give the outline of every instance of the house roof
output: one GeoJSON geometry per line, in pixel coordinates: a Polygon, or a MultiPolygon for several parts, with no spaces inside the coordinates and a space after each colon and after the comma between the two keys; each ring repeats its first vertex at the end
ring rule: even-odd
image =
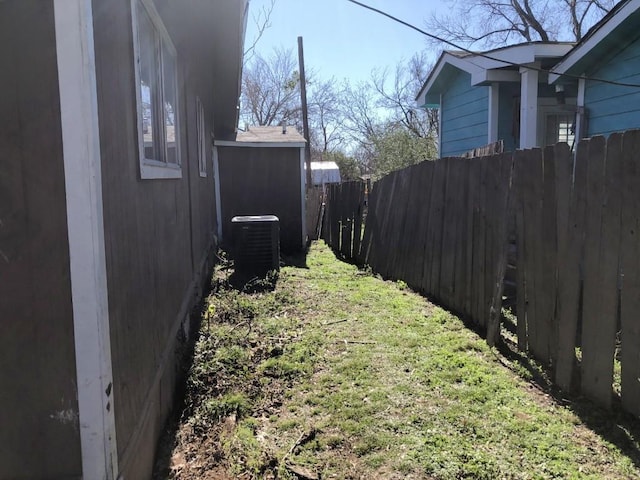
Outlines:
{"type": "Polygon", "coordinates": [[[458,71],[464,71],[472,75],[471,85],[486,85],[494,82],[509,81],[519,81],[519,67],[539,61],[542,68],[549,68],[572,48],[574,44],[566,42],[528,42],[520,44],[495,49],[483,52],[444,51],[441,55],[422,88],[416,98],[420,106],[434,106],[439,104],[439,96],[448,87],[451,76],[458,71]]]}
{"type": "Polygon", "coordinates": [[[640,37],[640,0],[622,0],[599,22],[592,27],[571,52],[568,52],[554,68],[549,78],[550,83],[564,83],[576,80],[564,77],[563,74],[574,75],[583,75],[605,58],[610,58],[612,54],[624,48],[631,42],[640,37]]]}
{"type": "Polygon", "coordinates": [[[245,131],[241,131],[236,134],[235,141],[216,141],[214,145],[223,146],[251,146],[274,147],[295,147],[300,148],[305,146],[306,142],[303,136],[292,126],[251,126],[245,131]]]}

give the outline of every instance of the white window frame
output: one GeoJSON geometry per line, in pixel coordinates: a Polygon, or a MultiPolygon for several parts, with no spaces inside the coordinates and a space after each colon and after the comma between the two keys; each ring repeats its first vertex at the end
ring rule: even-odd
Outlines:
{"type": "MultiPolygon", "coordinates": [[[[180,120],[180,104],[177,67],[178,63],[176,50],[158,12],[157,12],[151,0],[131,0],[134,58],[135,83],[140,173],[142,179],[171,179],[182,178],[180,139],[181,124],[180,120]],[[143,8],[149,17],[162,45],[157,54],[157,67],[162,101],[161,106],[164,102],[165,94],[163,82],[163,56],[167,51],[173,59],[176,66],[175,77],[175,105],[174,109],[175,145],[176,150],[175,157],[175,163],[168,161],[166,133],[165,127],[159,133],[162,147],[161,158],[157,159],[146,158],[144,144],[142,91],[140,83],[140,51],[138,22],[139,16],[139,8],[143,8]]],[[[164,108],[161,108],[163,123],[166,127],[166,122],[164,118],[164,108]]]]}
{"type": "Polygon", "coordinates": [[[199,97],[196,97],[196,117],[197,133],[198,155],[199,171],[200,177],[207,177],[207,140],[204,107],[199,97]]]}

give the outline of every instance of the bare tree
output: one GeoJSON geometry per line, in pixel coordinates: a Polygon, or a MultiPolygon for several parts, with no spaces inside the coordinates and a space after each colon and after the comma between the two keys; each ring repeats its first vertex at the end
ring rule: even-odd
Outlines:
{"type": "Polygon", "coordinates": [[[616,0],[449,0],[449,14],[441,15],[434,14],[427,22],[428,28],[435,34],[447,40],[467,46],[477,44],[482,47],[502,46],[521,42],[566,40],[579,41],[589,27],[599,20],[614,4],[616,0]]]}
{"type": "Polygon", "coordinates": [[[586,32],[586,26],[590,25],[603,16],[612,8],[615,3],[613,0],[561,0],[565,5],[569,15],[572,27],[572,32],[576,40],[581,39],[586,32]]]}
{"type": "Polygon", "coordinates": [[[296,63],[291,50],[275,49],[271,56],[265,58],[257,53],[245,68],[243,73],[241,103],[241,117],[244,121],[253,125],[277,125],[294,123],[300,112],[300,81],[296,63]]]}
{"type": "Polygon", "coordinates": [[[353,86],[346,81],[341,92],[342,98],[342,114],[344,121],[343,125],[347,133],[353,140],[358,141],[372,137],[379,131],[381,120],[376,103],[375,92],[371,84],[367,82],[361,82],[353,86]]]}
{"type": "Polygon", "coordinates": [[[335,87],[336,83],[334,78],[329,80],[313,82],[310,86],[310,99],[308,104],[309,112],[311,144],[312,148],[312,156],[316,156],[331,152],[342,147],[345,143],[345,135],[342,126],[341,97],[340,93],[335,87]]]}
{"type": "Polygon", "coordinates": [[[271,26],[270,19],[271,21],[271,15],[275,6],[276,0],[270,0],[269,4],[261,6],[262,8],[252,14],[252,20],[256,27],[256,33],[248,47],[246,47],[243,53],[243,64],[247,64],[252,59],[255,54],[255,48],[267,29],[271,26]]]}
{"type": "Polygon", "coordinates": [[[438,128],[438,117],[437,110],[418,108],[415,104],[415,97],[424,83],[431,67],[429,63],[425,52],[415,54],[408,62],[399,62],[396,66],[393,78],[390,79],[388,69],[372,72],[372,84],[378,96],[377,106],[387,110],[392,118],[416,136],[422,138],[437,136],[438,128]]]}

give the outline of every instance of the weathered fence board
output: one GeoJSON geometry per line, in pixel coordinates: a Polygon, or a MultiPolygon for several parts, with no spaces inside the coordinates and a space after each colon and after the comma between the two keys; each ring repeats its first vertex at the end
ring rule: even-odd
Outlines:
{"type": "Polygon", "coordinates": [[[425,266],[423,285],[423,290],[437,297],[440,295],[440,285],[439,281],[440,275],[440,264],[439,260],[441,253],[443,225],[444,201],[446,173],[446,159],[435,161],[431,190],[429,222],[427,236],[427,262],[425,266]]]}
{"type": "Polygon", "coordinates": [[[454,292],[452,301],[455,303],[457,311],[465,315],[466,304],[467,286],[472,279],[467,276],[467,266],[470,260],[467,246],[470,240],[469,236],[471,233],[468,228],[468,216],[466,213],[468,206],[468,193],[467,189],[469,173],[469,167],[466,161],[462,160],[457,163],[457,187],[458,193],[455,203],[456,214],[455,216],[456,228],[455,249],[456,253],[455,258],[453,280],[454,292]]]}
{"type": "Polygon", "coordinates": [[[487,182],[487,178],[489,173],[489,169],[487,165],[489,157],[482,157],[477,160],[480,164],[479,181],[476,200],[476,213],[474,221],[474,233],[473,237],[474,245],[474,268],[472,273],[472,277],[475,287],[475,295],[472,316],[476,319],[476,323],[482,327],[486,326],[485,310],[484,306],[485,292],[486,242],[487,227],[486,216],[487,182]]]}
{"type": "MultiPolygon", "coordinates": [[[[582,180],[584,176],[580,174],[585,168],[584,164],[576,165],[576,176],[574,182],[573,171],[573,162],[567,145],[556,146],[556,173],[557,203],[558,261],[558,286],[556,308],[556,317],[558,328],[555,380],[558,385],[567,391],[571,389],[572,380],[575,362],[576,331],[578,322],[579,306],[580,260],[582,237],[582,228],[577,197],[577,190],[582,188],[582,180]]],[[[578,156],[587,145],[583,142],[578,145],[578,156]]]]}
{"type": "Polygon", "coordinates": [[[525,241],[524,228],[524,209],[523,192],[525,181],[525,173],[522,165],[520,156],[516,152],[514,163],[513,183],[514,189],[513,196],[515,215],[516,243],[516,304],[517,326],[516,330],[517,336],[518,348],[523,351],[528,351],[526,301],[526,281],[525,274],[526,250],[527,246],[525,241]]]}
{"type": "Polygon", "coordinates": [[[637,155],[640,150],[640,130],[625,132],[623,139],[621,195],[622,199],[621,258],[621,270],[623,277],[621,296],[621,329],[622,333],[621,344],[622,349],[620,357],[621,367],[621,390],[622,404],[624,408],[635,415],[640,417],[640,351],[640,323],[639,319],[640,311],[640,196],[637,189],[640,184],[640,166],[637,155]]]}
{"type": "Polygon", "coordinates": [[[377,182],[374,187],[371,188],[368,195],[368,208],[364,233],[362,243],[360,249],[362,254],[360,254],[362,263],[366,265],[371,265],[371,253],[373,246],[373,232],[378,232],[378,212],[380,208],[379,202],[380,202],[379,188],[380,182],[377,182]]]}
{"type": "Polygon", "coordinates": [[[490,301],[490,306],[487,329],[487,343],[492,346],[498,343],[500,332],[500,324],[502,313],[502,298],[508,259],[509,237],[509,223],[513,213],[513,201],[510,191],[510,187],[512,179],[512,155],[501,155],[498,159],[498,174],[495,185],[495,208],[492,212],[492,217],[494,222],[493,233],[492,269],[493,275],[490,279],[493,283],[489,285],[490,301]]]}
{"type": "Polygon", "coordinates": [[[527,344],[529,349],[537,359],[541,360],[538,332],[536,290],[536,280],[537,260],[539,256],[539,218],[537,214],[539,200],[539,190],[538,186],[541,181],[541,158],[539,149],[534,149],[521,152],[520,158],[516,157],[515,163],[520,169],[520,177],[522,181],[521,201],[522,205],[522,230],[517,233],[524,239],[524,246],[521,259],[518,259],[518,268],[524,269],[524,283],[522,291],[525,308],[522,312],[518,311],[518,323],[522,315],[525,319],[527,330],[527,344]]]}
{"type": "Polygon", "coordinates": [[[475,294],[473,278],[474,266],[474,235],[477,229],[474,226],[475,215],[477,204],[478,179],[481,171],[482,163],[478,161],[470,162],[468,169],[469,171],[467,182],[467,211],[465,217],[467,234],[465,276],[467,280],[465,285],[464,312],[468,318],[474,318],[475,302],[475,294]]]}
{"type": "Polygon", "coordinates": [[[418,165],[419,172],[417,176],[419,180],[419,193],[417,205],[417,214],[416,221],[418,226],[416,237],[414,240],[415,248],[415,252],[414,261],[411,268],[411,275],[408,282],[416,289],[424,292],[422,283],[426,262],[427,255],[426,250],[428,247],[426,241],[430,216],[430,202],[433,174],[433,162],[423,162],[418,165]]]}
{"type": "Polygon", "coordinates": [[[394,279],[402,278],[403,274],[401,258],[405,255],[404,242],[404,236],[406,224],[408,206],[410,199],[409,185],[410,181],[409,169],[404,169],[397,172],[396,186],[395,207],[391,213],[390,224],[390,244],[387,256],[386,270],[388,276],[394,279]]]}
{"type": "Polygon", "coordinates": [[[403,279],[412,286],[415,286],[409,282],[409,277],[413,276],[411,271],[415,256],[416,234],[418,226],[418,198],[420,194],[419,173],[419,165],[412,165],[406,169],[408,177],[407,196],[408,196],[406,212],[403,231],[401,236],[400,247],[401,255],[397,260],[400,272],[399,277],[403,279]]]}
{"type": "Polygon", "coordinates": [[[610,405],[613,363],[613,353],[609,343],[613,345],[614,339],[603,336],[610,329],[604,327],[604,323],[611,321],[615,322],[615,318],[604,318],[603,303],[605,292],[610,288],[602,274],[602,270],[605,266],[603,261],[601,248],[603,223],[605,212],[604,204],[605,194],[605,151],[606,143],[604,137],[595,137],[590,140],[587,161],[586,220],[584,262],[584,286],[582,340],[582,361],[581,366],[582,390],[600,403],[606,406],[610,405]],[[610,351],[611,373],[606,372],[607,359],[601,357],[610,351]]]}
{"type": "Polygon", "coordinates": [[[553,146],[544,149],[542,160],[542,191],[540,233],[540,255],[537,273],[537,284],[546,286],[543,290],[538,289],[537,293],[538,305],[537,311],[539,322],[538,336],[546,364],[553,363],[556,356],[557,347],[556,343],[557,333],[557,325],[555,321],[555,314],[557,283],[557,240],[556,225],[555,158],[555,151],[553,146]]]}

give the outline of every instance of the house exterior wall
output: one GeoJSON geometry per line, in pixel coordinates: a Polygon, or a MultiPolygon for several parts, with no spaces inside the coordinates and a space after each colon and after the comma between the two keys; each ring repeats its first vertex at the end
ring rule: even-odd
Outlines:
{"type": "MultiPolygon", "coordinates": [[[[124,478],[150,478],[156,443],[172,405],[177,370],[176,357],[187,328],[187,320],[202,278],[211,265],[215,216],[213,177],[209,161],[209,175],[201,178],[199,170],[196,125],[196,95],[209,99],[211,94],[204,85],[211,85],[212,69],[191,60],[190,53],[177,46],[179,107],[182,177],[175,179],[140,179],[140,173],[135,84],[131,0],[93,0],[94,26],[102,166],[104,218],[109,309],[114,383],[114,393],[119,469],[124,478]]],[[[205,116],[208,132],[211,128],[211,111],[205,116]]],[[[211,147],[207,146],[207,158],[211,159],[211,147]]]]}
{"type": "MultiPolygon", "coordinates": [[[[599,82],[587,81],[585,91],[585,104],[588,114],[587,136],[602,135],[607,135],[611,133],[640,127],[640,89],[620,86],[599,82]]],[[[586,77],[591,77],[627,83],[640,84],[640,39],[636,39],[620,52],[607,59],[596,69],[588,73],[586,77]]]]}
{"type": "Polygon", "coordinates": [[[53,2],[46,0],[10,0],[0,2],[0,57],[4,61],[0,73],[0,240],[0,413],[0,479],[65,478],[80,478],[82,474],[79,428],[67,223],[64,166],[53,2]]]}
{"type": "Polygon", "coordinates": [[[480,86],[471,86],[471,75],[461,71],[452,80],[449,88],[442,96],[442,124],[440,157],[445,157],[458,155],[488,143],[488,87],[480,86]]]}
{"type": "Polygon", "coordinates": [[[300,251],[303,247],[302,240],[303,231],[301,187],[300,148],[218,146],[221,193],[221,208],[224,244],[231,242],[231,220],[234,216],[249,215],[276,215],[280,221],[280,237],[281,249],[286,252],[300,251]]]}

